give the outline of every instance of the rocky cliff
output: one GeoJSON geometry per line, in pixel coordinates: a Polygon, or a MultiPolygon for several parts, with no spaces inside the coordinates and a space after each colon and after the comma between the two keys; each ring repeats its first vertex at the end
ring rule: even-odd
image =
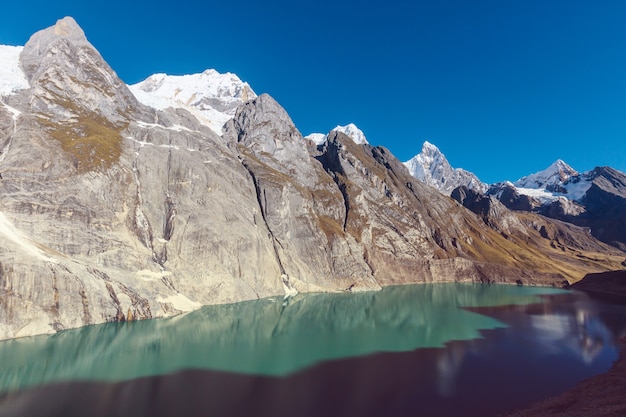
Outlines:
{"type": "Polygon", "coordinates": [[[64,18],[54,26],[33,35],[20,54],[20,65],[29,86],[1,97],[0,116],[0,339],[25,336],[96,323],[168,316],[212,304],[306,291],[372,290],[390,284],[442,281],[504,282],[555,285],[581,278],[586,273],[618,268],[625,254],[600,243],[587,234],[568,241],[553,231],[559,229],[544,218],[523,219],[501,207],[501,220],[493,225],[455,201],[414,179],[403,165],[386,149],[357,143],[336,130],[318,147],[303,138],[284,109],[266,93],[240,105],[219,136],[187,109],[170,107],[160,110],[141,104],[92,46],[72,18],[64,18]]]}

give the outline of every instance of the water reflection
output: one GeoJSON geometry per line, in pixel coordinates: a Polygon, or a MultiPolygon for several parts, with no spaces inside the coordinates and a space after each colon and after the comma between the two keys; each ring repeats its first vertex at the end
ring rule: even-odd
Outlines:
{"type": "Polygon", "coordinates": [[[217,397],[246,399],[249,410],[285,410],[272,415],[343,415],[357,415],[401,415],[408,414],[449,415],[468,414],[464,406],[487,415],[556,393],[583,378],[606,370],[616,355],[615,337],[626,332],[626,308],[601,304],[580,293],[512,286],[441,284],[385,288],[381,292],[349,294],[317,294],[212,307],[172,319],[97,326],[52,335],[0,343],[0,391],[14,390],[47,382],[83,380],[130,381],[117,384],[62,384],[10,395],[3,407],[17,403],[10,398],[40,402],[42,396],[75,398],[77,390],[83,392],[88,404],[118,395],[133,393],[128,415],[149,415],[154,406],[142,409],[134,401],[152,405],[158,395],[168,408],[188,403],[199,410],[214,407],[223,411],[225,404],[189,394],[208,386],[217,397]],[[335,408],[321,410],[318,401],[334,403],[335,408]],[[171,374],[182,369],[205,370],[171,374]],[[132,381],[141,376],[156,376],[132,381]]]}
{"type": "Polygon", "coordinates": [[[464,340],[480,337],[479,330],[503,326],[497,320],[458,308],[538,301],[537,295],[555,290],[508,286],[449,284],[390,287],[378,292],[347,294],[317,294],[301,295],[285,300],[277,298],[228,305],[210,306],[189,314],[168,319],[102,325],[61,332],[53,336],[22,339],[0,343],[0,391],[59,380],[83,379],[112,381],[168,373],[181,369],[193,368],[266,375],[285,375],[324,360],[362,355],[382,351],[407,351],[422,347],[440,347],[450,340],[464,340]]]}

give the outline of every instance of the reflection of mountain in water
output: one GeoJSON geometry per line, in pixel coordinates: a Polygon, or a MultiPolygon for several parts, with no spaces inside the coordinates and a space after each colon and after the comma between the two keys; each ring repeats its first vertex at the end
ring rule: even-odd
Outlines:
{"type": "Polygon", "coordinates": [[[26,386],[48,381],[73,379],[120,380],[166,373],[185,368],[211,369],[224,371],[268,375],[285,375],[324,360],[362,355],[380,351],[407,351],[422,347],[440,347],[450,340],[465,340],[479,337],[479,330],[503,326],[494,319],[457,308],[518,303],[538,300],[532,295],[552,291],[548,289],[464,284],[425,285],[390,287],[378,292],[346,294],[321,294],[301,295],[285,300],[275,298],[229,305],[209,306],[187,315],[168,319],[127,323],[114,323],[63,332],[50,337],[37,337],[0,343],[0,391],[13,387],[26,386]]]}

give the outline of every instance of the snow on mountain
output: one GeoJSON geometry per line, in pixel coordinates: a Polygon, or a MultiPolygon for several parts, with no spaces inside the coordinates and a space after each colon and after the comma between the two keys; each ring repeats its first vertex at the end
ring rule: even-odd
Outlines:
{"type": "Polygon", "coordinates": [[[369,144],[363,132],[353,123],[349,123],[348,125],[342,126],[338,125],[330,131],[336,131],[341,132],[345,134],[351,138],[356,144],[369,144]]]}
{"type": "Polygon", "coordinates": [[[216,133],[221,135],[223,125],[229,120],[234,117],[237,107],[246,101],[257,97],[248,83],[242,81],[237,75],[230,73],[221,74],[212,68],[199,74],[176,76],[161,74],[154,74],[142,82],[128,86],[139,101],[148,106],[158,109],[164,109],[169,107],[183,108],[189,111],[216,133]]]}
{"type": "Polygon", "coordinates": [[[535,197],[543,203],[548,203],[556,200],[561,197],[565,197],[571,200],[578,201],[583,197],[591,185],[592,178],[586,173],[580,174],[565,162],[559,159],[544,170],[538,172],[524,177],[513,183],[519,194],[535,197]]]}
{"type": "Polygon", "coordinates": [[[514,183],[515,186],[525,188],[545,188],[548,184],[558,185],[567,181],[570,177],[579,175],[579,173],[562,160],[559,159],[542,171],[523,177],[514,183]]]}
{"type": "Polygon", "coordinates": [[[314,142],[316,145],[320,145],[324,143],[327,137],[327,135],[326,134],[318,133],[312,133],[304,137],[314,142]]]}
{"type": "Polygon", "coordinates": [[[24,47],[20,46],[12,46],[0,45],[0,97],[9,95],[19,90],[29,88],[29,84],[19,64],[19,56],[24,47]]]}
{"type": "Polygon", "coordinates": [[[450,195],[453,190],[459,186],[463,185],[473,190],[483,193],[487,190],[487,185],[483,183],[472,173],[459,168],[453,168],[438,148],[434,145],[426,141],[423,145],[421,152],[407,162],[404,162],[412,176],[425,183],[437,189],[444,194],[450,195]]]}
{"type": "MultiPolygon", "coordinates": [[[[369,144],[363,132],[353,123],[349,123],[348,125],[343,126],[339,125],[332,129],[331,132],[337,131],[343,133],[349,137],[357,144],[369,144]]],[[[328,135],[323,134],[319,133],[312,133],[304,137],[311,140],[318,145],[321,145],[327,139],[328,135]]]]}

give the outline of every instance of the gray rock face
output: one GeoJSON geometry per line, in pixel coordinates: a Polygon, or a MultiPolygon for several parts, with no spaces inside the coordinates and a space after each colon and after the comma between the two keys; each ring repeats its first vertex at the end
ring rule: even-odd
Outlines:
{"type": "Polygon", "coordinates": [[[96,50],[87,40],[82,30],[70,16],[58,21],[54,26],[35,33],[27,43],[21,55],[22,68],[32,88],[31,99],[32,110],[42,112],[48,117],[53,116],[62,121],[70,121],[82,116],[88,117],[98,115],[114,125],[122,123],[128,119],[128,113],[137,103],[134,97],[96,50]]]}
{"type": "MultiPolygon", "coordinates": [[[[67,18],[33,36],[23,50],[21,61],[31,87],[4,98],[0,106],[0,321],[0,339],[46,333],[87,324],[168,316],[207,305],[306,291],[372,290],[388,284],[442,281],[516,282],[560,285],[564,279],[603,269],[617,269],[624,253],[602,252],[606,260],[602,265],[546,245],[535,220],[524,221],[508,238],[458,203],[411,177],[407,169],[385,149],[356,144],[340,132],[333,132],[320,150],[302,137],[283,108],[266,94],[242,104],[220,138],[185,109],[154,110],[140,104],[102,59],[73,20],[67,18]]],[[[604,246],[591,246],[589,250],[604,251],[604,246]]]]}
{"type": "Polygon", "coordinates": [[[226,125],[224,137],[239,154],[243,166],[247,169],[254,184],[262,219],[270,231],[272,240],[286,285],[300,291],[327,289],[380,289],[363,258],[363,250],[352,236],[343,232],[341,226],[346,213],[341,192],[323,169],[321,164],[308,153],[307,142],[297,130],[285,110],[269,96],[265,94],[241,106],[234,119],[226,125]]]}

